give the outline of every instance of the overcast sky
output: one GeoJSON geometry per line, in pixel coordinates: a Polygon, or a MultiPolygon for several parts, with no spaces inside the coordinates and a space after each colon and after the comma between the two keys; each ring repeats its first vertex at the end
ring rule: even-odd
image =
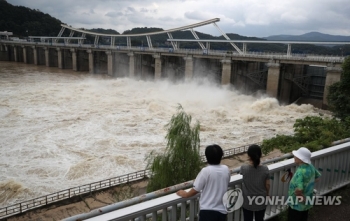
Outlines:
{"type": "MultiPolygon", "coordinates": [[[[75,28],[98,28],[113,29],[121,33],[136,27],[157,27],[165,30],[183,26],[215,18],[221,18],[217,25],[226,33],[234,33],[245,36],[260,37],[283,34],[298,35],[313,31],[329,34],[350,36],[350,0],[7,0],[9,4],[23,6],[39,10],[50,15],[75,28]]],[[[194,30],[217,36],[222,34],[211,24],[194,30]]]]}

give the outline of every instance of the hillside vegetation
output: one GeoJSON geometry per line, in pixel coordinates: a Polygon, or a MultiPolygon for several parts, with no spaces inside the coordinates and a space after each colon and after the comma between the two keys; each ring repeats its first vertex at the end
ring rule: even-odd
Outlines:
{"type": "Polygon", "coordinates": [[[0,0],[0,31],[6,31],[13,32],[14,36],[20,37],[33,36],[57,36],[61,28],[61,21],[53,17],[38,10],[32,9],[26,7],[20,6],[14,6],[10,4],[4,0],[0,0]]]}

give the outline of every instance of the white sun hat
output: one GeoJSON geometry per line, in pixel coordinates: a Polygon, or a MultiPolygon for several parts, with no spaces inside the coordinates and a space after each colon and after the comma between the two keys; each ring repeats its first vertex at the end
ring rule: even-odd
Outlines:
{"type": "Polygon", "coordinates": [[[302,147],[297,150],[292,151],[292,153],[294,156],[298,158],[305,163],[310,164],[311,164],[311,153],[307,148],[303,147],[302,147]]]}

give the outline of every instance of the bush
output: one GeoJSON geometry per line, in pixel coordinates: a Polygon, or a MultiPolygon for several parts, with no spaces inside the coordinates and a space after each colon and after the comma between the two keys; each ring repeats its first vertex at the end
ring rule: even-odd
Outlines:
{"type": "Polygon", "coordinates": [[[312,117],[308,116],[303,119],[297,119],[294,125],[294,135],[290,136],[284,135],[278,135],[272,139],[263,140],[262,149],[264,154],[268,153],[275,149],[279,149],[284,153],[288,153],[303,146],[303,147],[307,147],[311,151],[316,151],[330,146],[332,142],[338,140],[350,137],[350,118],[347,118],[343,121],[333,118],[312,117]]]}

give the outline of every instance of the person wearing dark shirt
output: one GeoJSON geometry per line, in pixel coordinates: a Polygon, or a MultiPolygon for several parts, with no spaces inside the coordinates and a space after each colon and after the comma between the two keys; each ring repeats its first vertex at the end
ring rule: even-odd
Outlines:
{"type": "Polygon", "coordinates": [[[248,164],[242,165],[240,169],[240,173],[243,177],[243,182],[242,186],[243,194],[243,209],[244,221],[253,221],[253,217],[255,217],[255,221],[263,221],[265,213],[266,207],[266,203],[261,203],[251,199],[263,196],[265,200],[269,195],[270,186],[269,171],[268,167],[260,164],[260,159],[262,155],[261,149],[259,145],[253,145],[249,146],[247,153],[249,158],[248,164]]]}

